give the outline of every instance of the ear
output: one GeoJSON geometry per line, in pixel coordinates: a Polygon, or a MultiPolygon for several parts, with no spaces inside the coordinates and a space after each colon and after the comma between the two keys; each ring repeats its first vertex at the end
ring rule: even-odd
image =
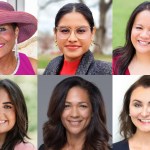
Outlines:
{"type": "Polygon", "coordinates": [[[20,28],[16,27],[15,32],[15,37],[18,38],[19,33],[19,29],[20,28]]]}
{"type": "Polygon", "coordinates": [[[57,39],[57,37],[56,32],[57,32],[55,28],[53,29],[54,35],[54,41],[58,40],[57,39]]]}
{"type": "Polygon", "coordinates": [[[96,27],[93,27],[92,36],[91,37],[93,41],[96,31],[96,27]]]}

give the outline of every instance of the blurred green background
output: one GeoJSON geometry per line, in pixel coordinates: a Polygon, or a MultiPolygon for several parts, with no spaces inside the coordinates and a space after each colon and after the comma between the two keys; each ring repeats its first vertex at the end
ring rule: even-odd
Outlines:
{"type": "Polygon", "coordinates": [[[142,0],[114,0],[113,3],[113,41],[112,46],[113,44],[113,49],[114,49],[120,46],[123,46],[125,42],[125,32],[127,23],[130,16],[132,12],[140,3],[145,2],[142,0]]]}
{"type": "Polygon", "coordinates": [[[29,141],[35,145],[37,148],[37,76],[0,76],[0,80],[3,79],[9,79],[15,82],[21,89],[25,98],[26,103],[28,111],[29,124],[28,135],[28,136],[32,139],[27,141],[29,141]]]}

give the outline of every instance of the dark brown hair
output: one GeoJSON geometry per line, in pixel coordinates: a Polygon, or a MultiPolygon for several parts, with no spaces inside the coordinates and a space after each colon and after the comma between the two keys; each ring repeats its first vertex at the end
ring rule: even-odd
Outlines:
{"type": "Polygon", "coordinates": [[[129,110],[130,100],[132,93],[136,88],[141,86],[145,88],[150,88],[150,75],[145,75],[143,76],[132,85],[130,87],[125,94],[124,99],[123,108],[121,112],[119,120],[120,120],[120,132],[122,136],[126,139],[132,136],[136,131],[136,126],[132,123],[131,118],[129,115],[129,110]]]}
{"type": "Polygon", "coordinates": [[[114,74],[118,74],[122,75],[126,73],[125,72],[129,65],[132,59],[135,54],[135,49],[131,41],[131,33],[134,22],[135,19],[137,15],[141,12],[146,10],[150,11],[150,1],[146,1],[137,6],[133,12],[132,13],[128,21],[128,23],[126,29],[126,38],[125,45],[122,47],[120,47],[114,50],[113,53],[113,58],[118,57],[118,59],[114,65],[113,68],[114,66],[114,74]]]}
{"type": "Polygon", "coordinates": [[[76,76],[72,77],[70,77],[65,79],[56,85],[51,97],[47,114],[48,118],[48,120],[44,125],[43,129],[44,143],[46,149],[57,150],[59,150],[63,148],[67,141],[66,132],[66,130],[62,124],[61,119],[61,115],[64,109],[65,105],[65,101],[68,93],[71,88],[77,86],[87,91],[92,107],[93,114],[91,120],[87,128],[87,130],[84,145],[83,144],[82,150],[108,150],[109,148],[108,142],[109,140],[109,136],[110,136],[106,128],[106,119],[105,108],[103,100],[101,93],[97,87],[92,83],[80,77],[76,76]]]}
{"type": "Polygon", "coordinates": [[[11,100],[12,101],[15,108],[16,120],[16,122],[13,128],[7,133],[5,141],[2,147],[2,150],[14,150],[14,149],[16,145],[17,144],[21,142],[25,142],[25,138],[28,138],[27,134],[28,126],[28,120],[27,109],[24,97],[22,92],[20,88],[17,84],[12,81],[8,79],[3,79],[5,80],[0,80],[0,89],[5,89],[6,91],[9,95],[11,100]]]}

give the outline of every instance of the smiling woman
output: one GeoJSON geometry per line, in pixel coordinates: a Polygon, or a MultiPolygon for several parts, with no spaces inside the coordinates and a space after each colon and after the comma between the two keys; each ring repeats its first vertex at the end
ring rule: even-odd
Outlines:
{"type": "Polygon", "coordinates": [[[114,50],[113,55],[113,74],[117,75],[124,75],[122,74],[129,75],[131,74],[136,75],[150,75],[150,3],[149,1],[145,1],[136,7],[134,11],[132,13],[129,19],[126,29],[126,40],[125,45],[114,50]]]}
{"type": "Polygon", "coordinates": [[[28,58],[25,54],[21,53],[18,53],[17,49],[17,44],[22,42],[28,39],[36,32],[37,28],[37,21],[35,17],[30,14],[23,12],[15,11],[14,9],[9,3],[0,1],[0,17],[1,15],[0,22],[0,74],[7,75],[11,74],[16,75],[32,75],[36,74],[37,64],[36,60],[32,58],[28,58]]]}
{"type": "Polygon", "coordinates": [[[143,76],[133,84],[131,86],[127,91],[125,94],[124,98],[124,102],[122,110],[120,116],[119,121],[120,119],[120,130],[121,136],[122,134],[125,139],[124,140],[113,144],[113,150],[134,150],[141,149],[139,150],[145,149],[143,150],[148,150],[150,146],[150,76],[145,76],[147,75],[143,76]]]}
{"type": "Polygon", "coordinates": [[[55,26],[54,30],[55,38],[55,42],[58,46],[60,50],[63,54],[63,56],[60,56],[54,59],[50,62],[45,70],[44,75],[96,75],[100,75],[111,74],[111,63],[100,61],[98,61],[94,60],[93,54],[90,52],[89,48],[91,44],[94,44],[93,39],[94,41],[94,37],[96,30],[93,18],[92,13],[88,7],[85,4],[81,3],[71,3],[64,5],[58,12],[55,19],[55,26]]]}
{"type": "Polygon", "coordinates": [[[58,83],[54,89],[51,96],[50,100],[47,114],[48,118],[43,127],[43,138],[44,144],[40,146],[39,150],[107,150],[110,148],[108,143],[110,135],[106,127],[106,116],[104,102],[101,93],[97,87],[92,83],[80,77],[74,76],[65,79],[58,83]]]}
{"type": "Polygon", "coordinates": [[[27,142],[27,138],[28,140],[29,138],[27,134],[28,128],[28,116],[27,109],[24,97],[22,92],[18,85],[10,80],[6,79],[2,80],[0,80],[0,149],[5,150],[35,150],[35,148],[31,143],[27,142]]]}

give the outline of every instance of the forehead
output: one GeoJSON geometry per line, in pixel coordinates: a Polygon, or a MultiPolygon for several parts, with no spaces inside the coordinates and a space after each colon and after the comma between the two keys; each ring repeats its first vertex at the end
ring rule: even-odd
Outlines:
{"type": "Polygon", "coordinates": [[[87,91],[84,89],[80,87],[76,86],[77,87],[72,87],[68,92],[67,96],[66,101],[71,101],[69,102],[73,101],[71,102],[75,101],[78,102],[76,101],[82,102],[86,102],[90,103],[90,99],[87,91]]]}
{"type": "Polygon", "coordinates": [[[90,24],[88,22],[82,14],[78,12],[71,12],[66,14],[60,19],[58,26],[68,26],[73,27],[85,25],[86,26],[90,24]]]}
{"type": "Polygon", "coordinates": [[[146,88],[142,86],[140,86],[135,89],[133,91],[131,95],[131,101],[136,100],[134,99],[139,100],[142,102],[150,102],[150,87],[146,87],[146,88]]]}
{"type": "Polygon", "coordinates": [[[6,102],[4,101],[11,102],[11,99],[9,94],[5,88],[0,88],[0,102],[6,102]]]}
{"type": "Polygon", "coordinates": [[[150,26],[150,11],[149,10],[146,10],[142,11],[136,15],[134,22],[135,24],[137,22],[142,24],[144,21],[148,23],[146,24],[149,24],[150,26]]]}

